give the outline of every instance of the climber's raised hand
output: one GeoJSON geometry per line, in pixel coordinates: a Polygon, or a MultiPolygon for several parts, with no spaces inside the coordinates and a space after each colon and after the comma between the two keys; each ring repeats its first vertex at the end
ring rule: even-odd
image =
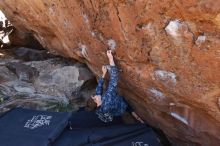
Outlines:
{"type": "Polygon", "coordinates": [[[113,51],[109,50],[108,49],[107,54],[109,61],[110,65],[115,66],[115,64],[113,58],[112,52],[113,51]]]}
{"type": "Polygon", "coordinates": [[[113,59],[112,51],[110,50],[107,51],[107,55],[110,61],[111,60],[113,59]]]}

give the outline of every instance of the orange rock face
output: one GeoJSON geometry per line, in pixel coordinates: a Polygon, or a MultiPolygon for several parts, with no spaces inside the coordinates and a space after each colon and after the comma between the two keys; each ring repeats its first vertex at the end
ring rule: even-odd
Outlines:
{"type": "Polygon", "coordinates": [[[107,63],[107,59],[105,53],[108,47],[114,51],[117,64],[121,70],[120,75],[120,91],[143,118],[152,125],[163,130],[173,145],[207,145],[214,146],[220,145],[220,32],[220,0],[192,0],[188,1],[180,0],[53,0],[49,1],[41,0],[0,0],[0,8],[17,28],[22,31],[33,34],[38,41],[46,48],[53,50],[64,56],[74,58],[86,63],[97,76],[101,74],[101,66],[107,63]]]}

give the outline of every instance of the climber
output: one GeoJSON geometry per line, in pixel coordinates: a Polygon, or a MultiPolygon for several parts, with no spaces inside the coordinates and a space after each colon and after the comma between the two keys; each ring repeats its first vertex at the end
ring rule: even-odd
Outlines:
{"type": "Polygon", "coordinates": [[[88,107],[93,110],[96,110],[96,113],[100,119],[104,122],[110,122],[113,120],[113,116],[117,117],[121,116],[127,111],[131,113],[134,118],[142,123],[144,123],[144,122],[133,110],[124,99],[123,97],[118,95],[117,93],[118,75],[118,70],[115,64],[111,50],[108,50],[107,53],[110,65],[104,66],[102,66],[102,71],[103,73],[99,80],[98,84],[96,88],[96,95],[91,97],[88,101],[87,104],[88,107]],[[106,92],[102,95],[104,80],[105,76],[107,72],[108,71],[110,75],[110,79],[108,87],[106,92]]]}

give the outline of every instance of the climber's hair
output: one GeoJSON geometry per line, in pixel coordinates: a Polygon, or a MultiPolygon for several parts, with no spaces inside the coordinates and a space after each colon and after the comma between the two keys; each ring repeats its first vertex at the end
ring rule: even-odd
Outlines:
{"type": "Polygon", "coordinates": [[[92,111],[96,110],[97,106],[97,105],[94,100],[90,97],[87,101],[87,104],[85,109],[88,111],[92,111]]]}

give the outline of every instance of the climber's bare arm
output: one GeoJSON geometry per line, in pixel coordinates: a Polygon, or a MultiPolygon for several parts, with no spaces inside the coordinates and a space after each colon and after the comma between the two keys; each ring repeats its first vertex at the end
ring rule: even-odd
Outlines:
{"type": "Polygon", "coordinates": [[[132,116],[137,120],[143,124],[145,123],[134,111],[130,113],[132,114],[132,116]]]}
{"type": "Polygon", "coordinates": [[[105,76],[107,72],[107,67],[106,66],[102,66],[102,78],[105,78],[105,76]]]}
{"type": "Polygon", "coordinates": [[[107,70],[106,66],[102,66],[102,75],[99,79],[98,84],[96,88],[96,95],[102,95],[103,90],[104,78],[106,74],[107,70]]]}

